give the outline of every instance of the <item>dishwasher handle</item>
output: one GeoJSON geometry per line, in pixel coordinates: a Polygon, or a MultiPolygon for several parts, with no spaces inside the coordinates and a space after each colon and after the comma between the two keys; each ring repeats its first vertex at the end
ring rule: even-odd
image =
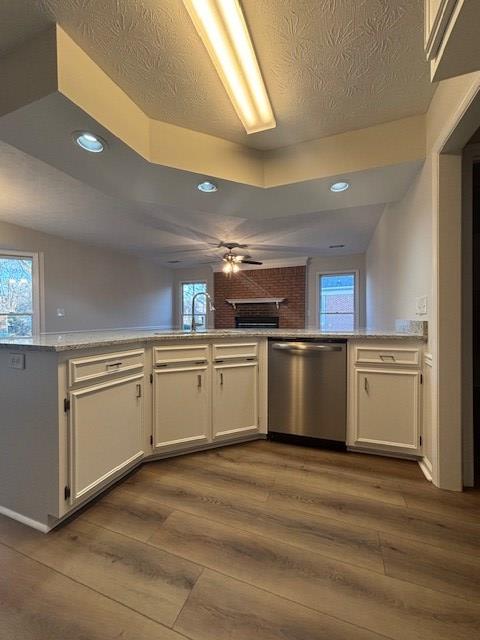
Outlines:
{"type": "Polygon", "coordinates": [[[279,342],[272,345],[273,349],[292,352],[337,352],[342,351],[343,346],[332,344],[317,344],[313,343],[291,342],[279,342]]]}

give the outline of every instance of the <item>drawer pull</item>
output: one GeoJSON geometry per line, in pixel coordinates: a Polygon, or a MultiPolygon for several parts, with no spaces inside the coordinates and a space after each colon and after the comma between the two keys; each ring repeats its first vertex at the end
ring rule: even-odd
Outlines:
{"type": "Polygon", "coordinates": [[[396,360],[394,355],[390,355],[380,354],[380,359],[383,361],[388,361],[395,362],[395,360],[396,360]]]}
{"type": "Polygon", "coordinates": [[[142,388],[141,384],[137,384],[136,387],[136,398],[141,398],[142,396],[142,388]]]}
{"type": "Polygon", "coordinates": [[[197,387],[200,388],[202,387],[202,377],[200,373],[197,377],[197,387]]]}
{"type": "Polygon", "coordinates": [[[224,382],[223,373],[222,371],[220,374],[220,385],[223,386],[224,382]]]}
{"type": "Polygon", "coordinates": [[[367,377],[365,377],[364,380],[364,389],[367,394],[369,393],[369,385],[367,377]]]}
{"type": "Polygon", "coordinates": [[[120,361],[119,362],[109,363],[106,364],[106,368],[119,367],[124,363],[120,361]]]}

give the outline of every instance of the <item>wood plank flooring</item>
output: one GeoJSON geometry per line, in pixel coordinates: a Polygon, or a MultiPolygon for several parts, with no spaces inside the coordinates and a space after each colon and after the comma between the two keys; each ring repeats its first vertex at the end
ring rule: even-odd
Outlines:
{"type": "Polygon", "coordinates": [[[324,451],[258,441],[147,464],[46,537],[0,515],[0,640],[111,640],[118,637],[127,640],[336,640],[458,640],[480,638],[480,492],[445,493],[426,483],[416,463],[357,454],[324,451]]]}

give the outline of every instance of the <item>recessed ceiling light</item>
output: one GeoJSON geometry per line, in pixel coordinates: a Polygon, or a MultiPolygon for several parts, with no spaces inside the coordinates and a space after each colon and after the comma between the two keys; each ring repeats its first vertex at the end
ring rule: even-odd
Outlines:
{"type": "Polygon", "coordinates": [[[184,4],[199,35],[202,40],[231,101],[248,134],[270,129],[276,127],[276,122],[243,13],[238,0],[184,0],[184,4]]]}
{"type": "Polygon", "coordinates": [[[212,193],[217,191],[218,189],[217,185],[209,181],[203,181],[197,185],[198,190],[199,190],[204,193],[212,193]]]}
{"type": "Polygon", "coordinates": [[[76,131],[73,135],[75,142],[83,149],[89,152],[94,153],[101,153],[105,149],[106,143],[102,138],[89,132],[81,131],[76,131]]]}
{"type": "Polygon", "coordinates": [[[330,189],[333,193],[337,193],[345,191],[350,187],[349,183],[345,181],[340,181],[334,183],[330,185],[330,189]]]}

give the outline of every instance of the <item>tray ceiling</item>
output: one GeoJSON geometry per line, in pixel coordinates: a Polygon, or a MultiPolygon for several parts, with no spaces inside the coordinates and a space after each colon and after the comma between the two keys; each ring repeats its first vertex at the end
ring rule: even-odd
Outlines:
{"type": "Polygon", "coordinates": [[[275,148],[426,112],[433,91],[423,53],[423,0],[243,0],[243,5],[278,123],[278,128],[250,136],[246,135],[180,0],[38,0],[34,5],[28,0],[17,0],[13,3],[0,0],[0,51],[5,51],[21,43],[56,20],[86,52],[150,117],[262,149],[275,148]]]}
{"type": "Polygon", "coordinates": [[[219,260],[224,250],[214,248],[220,240],[245,242],[249,244],[249,254],[260,260],[297,256],[334,255],[360,253],[365,251],[385,205],[381,203],[333,210],[316,211],[299,215],[297,211],[286,217],[254,220],[237,216],[213,214],[197,210],[130,200],[108,194],[85,184],[45,163],[0,141],[0,164],[2,168],[0,199],[0,220],[66,238],[121,250],[141,257],[154,259],[165,266],[181,267],[219,260]],[[340,243],[346,245],[339,249],[330,250],[329,245],[340,243]],[[179,262],[172,266],[172,259],[179,262]]]}

